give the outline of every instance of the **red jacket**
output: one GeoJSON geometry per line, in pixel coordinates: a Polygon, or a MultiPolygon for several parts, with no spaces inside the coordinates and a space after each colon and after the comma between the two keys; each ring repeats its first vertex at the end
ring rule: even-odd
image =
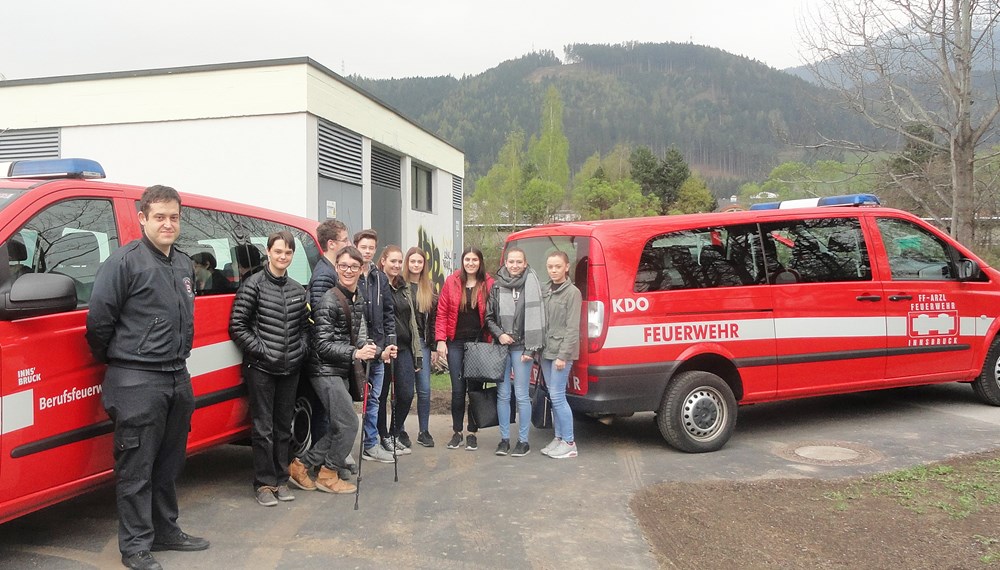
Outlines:
{"type": "MultiPolygon", "coordinates": [[[[453,340],[456,330],[458,313],[464,286],[462,281],[463,267],[447,277],[442,287],[438,301],[435,334],[435,341],[446,341],[453,340]]],[[[485,280],[485,287],[481,288],[477,305],[480,316],[480,323],[484,321],[488,295],[494,281],[488,273],[485,280]]]]}

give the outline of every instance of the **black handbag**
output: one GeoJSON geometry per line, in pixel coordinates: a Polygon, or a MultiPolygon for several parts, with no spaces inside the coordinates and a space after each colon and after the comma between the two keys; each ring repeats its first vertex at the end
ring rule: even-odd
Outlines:
{"type": "Polygon", "coordinates": [[[499,425],[499,420],[497,408],[497,386],[493,386],[479,390],[470,390],[468,394],[469,398],[469,412],[475,424],[480,428],[494,427],[499,425]]]}
{"type": "Polygon", "coordinates": [[[547,387],[543,379],[541,372],[539,371],[534,392],[532,399],[531,422],[534,427],[540,429],[548,429],[553,427],[551,404],[547,387]]]}
{"type": "Polygon", "coordinates": [[[467,381],[486,383],[498,383],[501,379],[506,368],[507,360],[509,356],[509,350],[507,346],[486,342],[468,342],[464,343],[463,378],[467,381]]]}

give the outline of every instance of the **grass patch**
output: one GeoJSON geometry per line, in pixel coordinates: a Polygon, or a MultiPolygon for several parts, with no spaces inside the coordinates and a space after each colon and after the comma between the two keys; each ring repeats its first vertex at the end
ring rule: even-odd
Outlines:
{"type": "Polygon", "coordinates": [[[432,373],[430,381],[431,389],[433,391],[444,391],[451,392],[451,381],[448,373],[432,373]]]}
{"type": "Polygon", "coordinates": [[[824,498],[834,502],[833,510],[844,511],[849,508],[850,502],[863,499],[866,495],[890,497],[902,506],[917,513],[939,510],[956,519],[963,519],[981,510],[986,506],[1000,504],[1000,460],[991,459],[954,467],[945,465],[918,466],[865,478],[843,490],[825,493],[824,498]]]}

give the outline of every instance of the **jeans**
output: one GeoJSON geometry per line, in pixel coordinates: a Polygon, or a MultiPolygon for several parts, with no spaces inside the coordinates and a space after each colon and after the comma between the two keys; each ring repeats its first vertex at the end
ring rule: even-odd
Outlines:
{"type": "Polygon", "coordinates": [[[555,369],[553,360],[542,359],[542,367],[545,383],[549,393],[555,433],[555,437],[570,443],[574,441],[573,420],[572,411],[566,399],[566,390],[569,377],[572,370],[573,361],[566,361],[565,367],[561,370],[555,369]]]}
{"type": "Polygon", "coordinates": [[[357,417],[346,379],[334,376],[321,376],[311,378],[312,385],[318,397],[323,403],[329,419],[329,429],[320,439],[315,441],[310,449],[299,458],[309,468],[327,467],[328,469],[337,470],[347,467],[346,460],[354,444],[358,429],[357,417]]]}
{"type": "Polygon", "coordinates": [[[247,387],[252,421],[251,438],[254,474],[254,488],[285,485],[288,481],[289,475],[291,428],[295,400],[298,384],[298,373],[287,375],[277,376],[249,367],[244,367],[243,372],[244,381],[247,387]]]}
{"type": "Polygon", "coordinates": [[[417,400],[417,405],[419,432],[426,432],[429,428],[430,400],[430,380],[432,363],[430,359],[431,353],[431,349],[426,345],[422,345],[422,369],[416,372],[415,385],[417,400]]]}
{"type": "Polygon", "coordinates": [[[383,389],[380,398],[380,406],[378,416],[378,425],[379,435],[384,438],[390,435],[397,436],[400,431],[404,431],[404,425],[412,404],[414,394],[415,372],[415,366],[411,350],[399,346],[397,358],[392,361],[389,380],[383,383],[383,389]],[[394,393],[393,396],[391,416],[390,421],[392,425],[387,430],[387,417],[390,387],[394,393]]]}
{"type": "MultiPolygon", "coordinates": [[[[451,402],[451,412],[453,423],[453,431],[462,433],[462,425],[467,405],[466,395],[469,390],[481,389],[482,383],[476,382],[466,382],[463,377],[464,349],[465,340],[447,341],[447,357],[452,387],[451,402]]],[[[475,433],[479,430],[470,412],[468,422],[468,433],[475,433]]]]}
{"type": "Polygon", "coordinates": [[[514,373],[513,384],[514,392],[517,402],[517,409],[520,416],[518,424],[519,430],[519,441],[527,443],[528,439],[531,411],[531,402],[528,394],[531,369],[534,361],[521,362],[521,357],[524,352],[523,347],[510,349],[505,372],[497,386],[497,407],[500,435],[501,439],[510,439],[509,425],[511,420],[511,384],[510,375],[512,368],[514,373]]]}
{"type": "Polygon", "coordinates": [[[368,380],[370,387],[363,422],[364,438],[363,448],[368,449],[379,443],[379,433],[377,427],[377,423],[379,411],[379,399],[383,388],[384,372],[384,365],[382,359],[371,362],[368,374],[368,380]]]}

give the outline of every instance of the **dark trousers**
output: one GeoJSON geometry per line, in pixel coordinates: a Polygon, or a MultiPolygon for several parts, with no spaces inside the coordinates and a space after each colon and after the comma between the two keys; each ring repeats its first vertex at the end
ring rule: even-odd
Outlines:
{"type": "Polygon", "coordinates": [[[390,433],[395,437],[402,430],[412,404],[415,385],[415,369],[412,351],[399,346],[397,358],[393,361],[387,376],[383,381],[378,420],[378,426],[380,437],[386,438],[390,433]],[[387,405],[390,389],[394,390],[393,415],[390,422],[395,425],[387,427],[387,405]]]}
{"type": "Polygon", "coordinates": [[[128,556],[150,548],[155,538],[168,543],[182,531],[177,524],[178,512],[176,481],[183,468],[194,401],[190,376],[186,369],[172,372],[162,372],[127,369],[112,365],[107,368],[102,386],[102,402],[114,425],[114,449],[117,509],[119,516],[119,547],[122,554],[128,556]]]}
{"type": "MultiPolygon", "coordinates": [[[[468,391],[482,389],[483,384],[479,382],[466,382],[463,377],[464,351],[465,340],[460,341],[447,341],[447,357],[452,388],[451,399],[451,413],[453,421],[453,431],[462,433],[462,425],[467,406],[467,400],[466,395],[468,391]]],[[[478,432],[478,427],[471,413],[469,413],[468,426],[468,432],[473,433],[478,432]]]]}
{"type": "Polygon", "coordinates": [[[298,373],[287,375],[273,375],[251,367],[243,366],[243,378],[248,390],[250,409],[252,421],[251,438],[254,474],[254,489],[264,486],[274,487],[287,484],[289,476],[288,467],[290,460],[291,427],[298,382],[298,373]]]}
{"type": "Polygon", "coordinates": [[[359,427],[358,417],[355,411],[353,402],[348,389],[347,381],[342,378],[334,376],[321,376],[310,379],[315,391],[322,402],[328,415],[330,429],[299,459],[309,468],[325,467],[335,470],[347,468],[346,458],[350,453],[358,433],[359,427]]]}

